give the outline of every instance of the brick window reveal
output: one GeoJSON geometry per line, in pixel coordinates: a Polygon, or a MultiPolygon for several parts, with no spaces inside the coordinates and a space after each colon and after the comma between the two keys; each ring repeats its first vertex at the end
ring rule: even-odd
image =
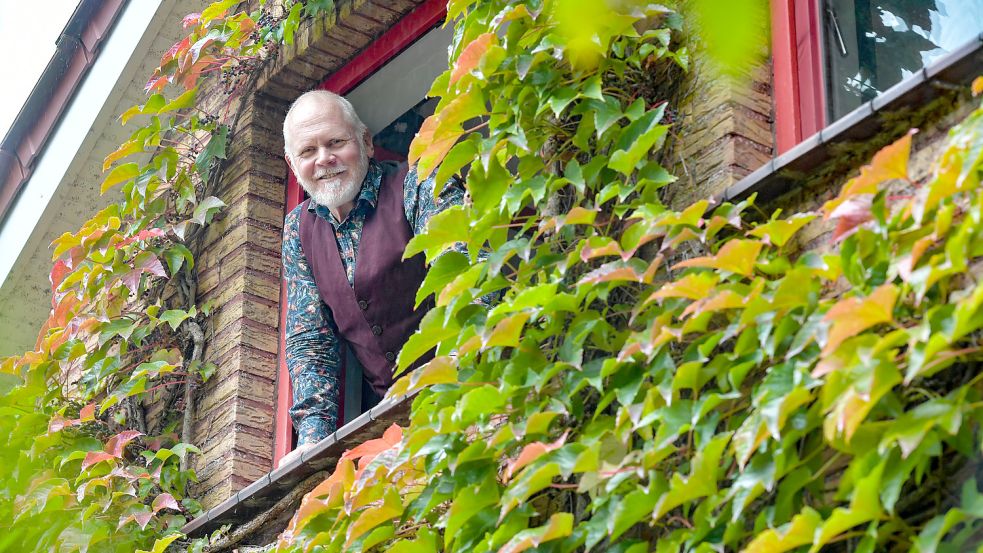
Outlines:
{"type": "MultiPolygon", "coordinates": [[[[350,92],[441,22],[446,14],[446,0],[427,0],[376,39],[344,66],[326,78],[316,87],[344,95],[350,92]]],[[[284,355],[285,341],[284,334],[286,311],[286,287],[281,284],[281,295],[279,357],[274,438],[273,466],[277,466],[281,458],[291,451],[295,442],[291,421],[288,412],[292,402],[292,392],[284,355]]],[[[288,168],[284,216],[304,200],[304,191],[288,168]]],[[[342,392],[339,407],[339,421],[343,421],[344,411],[345,370],[343,366],[340,380],[342,392]]],[[[399,154],[390,154],[384,144],[376,147],[377,159],[401,158],[399,154]]]]}

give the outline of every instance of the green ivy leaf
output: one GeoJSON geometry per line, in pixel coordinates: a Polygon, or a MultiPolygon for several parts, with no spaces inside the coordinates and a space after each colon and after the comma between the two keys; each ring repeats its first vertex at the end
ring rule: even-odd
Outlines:
{"type": "Polygon", "coordinates": [[[203,179],[207,179],[210,172],[216,159],[226,159],[226,146],[228,138],[229,128],[225,125],[220,125],[212,134],[208,142],[196,158],[194,164],[195,168],[203,179]]]}
{"type": "Polygon", "coordinates": [[[611,156],[609,163],[609,167],[629,176],[637,168],[639,164],[664,138],[668,131],[668,126],[660,124],[667,104],[663,103],[655,109],[649,111],[623,129],[614,152],[611,156]]]}

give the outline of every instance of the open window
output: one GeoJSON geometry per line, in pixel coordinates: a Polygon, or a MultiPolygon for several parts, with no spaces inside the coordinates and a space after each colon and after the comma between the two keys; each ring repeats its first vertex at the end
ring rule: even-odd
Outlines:
{"type": "Polygon", "coordinates": [[[772,6],[776,139],[778,152],[782,153],[827,125],[839,119],[942,56],[977,38],[983,30],[983,4],[977,0],[774,0],[772,6]]]}
{"type": "MultiPolygon", "coordinates": [[[[353,105],[372,135],[377,160],[406,160],[410,143],[426,117],[432,114],[437,100],[425,98],[433,80],[446,69],[448,48],[451,42],[453,29],[440,27],[446,13],[446,2],[439,0],[427,0],[386,32],[342,68],[325,79],[318,87],[345,95],[353,105]]],[[[275,425],[274,467],[293,448],[296,440],[288,413],[292,400],[289,377],[284,356],[285,309],[281,308],[281,330],[275,425]]],[[[339,426],[347,423],[361,414],[361,367],[346,346],[343,361],[341,385],[343,391],[339,408],[339,426]]],[[[287,213],[305,199],[304,192],[292,174],[288,174],[285,207],[287,213]]],[[[285,288],[281,286],[281,306],[285,306],[285,288]]]]}

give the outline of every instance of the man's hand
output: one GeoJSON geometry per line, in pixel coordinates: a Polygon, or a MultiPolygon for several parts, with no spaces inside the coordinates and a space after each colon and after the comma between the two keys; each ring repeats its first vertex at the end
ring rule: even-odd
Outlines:
{"type": "Polygon", "coordinates": [[[306,451],[311,449],[315,444],[311,443],[307,443],[299,446],[283,457],[280,460],[277,465],[277,468],[284,466],[291,462],[295,459],[297,459],[306,451]]]}

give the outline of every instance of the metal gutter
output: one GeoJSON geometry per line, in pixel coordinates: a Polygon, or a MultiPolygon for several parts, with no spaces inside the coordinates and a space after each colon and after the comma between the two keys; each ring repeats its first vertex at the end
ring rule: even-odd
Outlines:
{"type": "Polygon", "coordinates": [[[190,521],[180,531],[192,538],[205,536],[227,524],[235,525],[242,524],[272,507],[299,484],[317,472],[333,470],[338,461],[344,453],[368,439],[380,436],[392,424],[407,425],[409,418],[410,407],[413,399],[412,395],[399,398],[388,398],[367,412],[354,419],[287,464],[277,467],[223,502],[190,521]]]}
{"type": "Polygon", "coordinates": [[[834,145],[868,140],[885,131],[884,116],[903,108],[923,105],[937,95],[939,88],[966,87],[974,78],[983,74],[983,32],[978,37],[909,77],[770,161],[724,191],[723,201],[739,201],[757,192],[759,201],[771,201],[801,185],[805,177],[836,155],[834,145]]]}
{"type": "Polygon", "coordinates": [[[4,220],[33,171],[34,165],[83,79],[94,62],[105,39],[111,30],[127,0],[81,0],[56,41],[56,50],[0,144],[0,221],[4,220]]]}

